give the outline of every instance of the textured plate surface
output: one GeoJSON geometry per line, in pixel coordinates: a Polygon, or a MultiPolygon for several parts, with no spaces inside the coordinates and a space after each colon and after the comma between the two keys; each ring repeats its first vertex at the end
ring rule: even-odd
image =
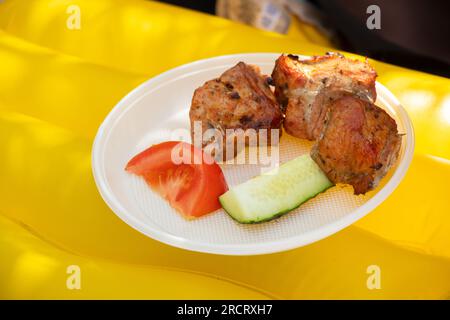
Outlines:
{"type": "MultiPolygon", "coordinates": [[[[190,142],[188,114],[193,91],[207,80],[217,77],[228,68],[240,61],[260,66],[264,73],[270,74],[278,54],[265,53],[224,56],[195,62],[173,69],[145,82],[120,101],[103,122],[94,143],[92,159],[94,176],[102,197],[114,212],[129,225],[150,237],[174,246],[191,250],[218,254],[243,255],[270,253],[291,249],[319,240],[344,228],[368,213],[388,197],[404,176],[411,161],[414,147],[414,135],[409,117],[397,100],[385,87],[377,82],[377,105],[385,109],[396,121],[400,133],[404,133],[399,160],[377,189],[363,196],[354,196],[351,187],[334,187],[307,202],[297,209],[274,221],[255,225],[240,225],[227,216],[222,210],[193,221],[185,220],[157,195],[150,190],[142,179],[126,173],[124,168],[129,159],[152,144],[170,140],[184,140],[190,142]]],[[[280,143],[280,163],[309,152],[312,143],[283,134],[280,143]]],[[[257,165],[222,165],[223,170],[230,188],[260,173],[261,167],[257,165]]]]}

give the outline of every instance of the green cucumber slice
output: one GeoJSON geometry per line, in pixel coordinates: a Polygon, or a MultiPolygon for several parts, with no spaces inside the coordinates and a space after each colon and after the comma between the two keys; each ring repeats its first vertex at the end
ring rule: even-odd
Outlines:
{"type": "Polygon", "coordinates": [[[274,169],[234,187],[218,198],[224,209],[232,218],[241,223],[258,223],[268,221],[278,217],[296,208],[306,201],[333,186],[326,176],[310,156],[311,155],[304,155],[282,164],[279,168],[274,169]]]}

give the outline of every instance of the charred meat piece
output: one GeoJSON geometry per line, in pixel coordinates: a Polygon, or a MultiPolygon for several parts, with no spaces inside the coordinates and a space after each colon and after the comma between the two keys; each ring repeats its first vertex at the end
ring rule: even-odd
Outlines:
{"type": "Polygon", "coordinates": [[[381,179],[395,162],[398,156],[402,137],[398,134],[396,122],[384,110],[369,102],[351,95],[343,95],[342,97],[333,101],[328,107],[322,132],[311,152],[311,156],[332,182],[349,184],[353,186],[355,194],[363,194],[376,187],[381,179]]]}
{"type": "Polygon", "coordinates": [[[322,129],[323,117],[325,116],[327,107],[325,102],[337,99],[341,93],[349,93],[371,102],[376,100],[375,80],[377,75],[374,69],[366,62],[346,58],[340,54],[328,53],[323,56],[315,56],[305,60],[293,55],[281,55],[277,60],[272,75],[275,86],[275,95],[285,111],[284,127],[287,133],[297,137],[312,140],[317,139],[322,129]]]}
{"type": "MultiPolygon", "coordinates": [[[[279,105],[269,85],[271,81],[270,77],[262,75],[258,67],[240,62],[237,65],[224,72],[219,78],[208,81],[201,87],[195,90],[190,110],[191,132],[193,143],[209,152],[207,146],[213,144],[222,146],[222,159],[228,159],[234,157],[240,149],[236,145],[237,137],[249,129],[255,129],[256,132],[267,133],[266,137],[269,144],[273,133],[279,138],[283,116],[279,105]],[[221,135],[221,140],[217,136],[207,137],[208,128],[221,135]],[[203,138],[195,135],[195,127],[201,128],[200,132],[203,138]],[[226,148],[233,148],[233,152],[227,152],[226,148]],[[198,140],[202,140],[199,146],[198,140]]],[[[220,156],[215,149],[212,153],[216,158],[220,156]]]]}

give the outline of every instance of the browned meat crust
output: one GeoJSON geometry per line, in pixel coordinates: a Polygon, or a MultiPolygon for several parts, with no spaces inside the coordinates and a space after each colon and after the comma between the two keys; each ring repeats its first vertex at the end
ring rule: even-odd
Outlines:
{"type": "MultiPolygon", "coordinates": [[[[219,78],[208,81],[201,87],[195,90],[190,110],[191,132],[194,143],[194,121],[201,121],[202,134],[209,129],[214,129],[221,133],[224,139],[223,141],[216,141],[212,139],[208,141],[203,141],[203,148],[214,142],[224,143],[228,134],[226,129],[254,129],[258,131],[262,129],[267,129],[269,144],[272,129],[277,129],[278,133],[282,133],[280,129],[283,117],[280,107],[269,85],[270,77],[261,75],[258,67],[239,62],[237,65],[224,72],[219,78]]],[[[235,151],[231,154],[223,154],[223,159],[235,156],[238,151],[234,146],[235,151]]],[[[235,140],[229,139],[235,145],[235,140]]]]}
{"type": "Polygon", "coordinates": [[[375,79],[377,75],[375,70],[366,62],[346,58],[339,54],[328,54],[324,56],[317,56],[304,60],[292,55],[283,55],[278,58],[272,76],[275,86],[275,95],[285,110],[284,128],[288,133],[297,137],[317,141],[310,154],[332,182],[353,185],[355,194],[362,194],[376,187],[381,179],[397,159],[402,139],[398,134],[395,121],[383,110],[373,104],[376,99],[375,79]]]}
{"type": "Polygon", "coordinates": [[[382,109],[369,102],[347,94],[333,101],[329,106],[325,118],[325,124],[318,140],[311,152],[311,156],[333,183],[345,183],[353,186],[355,194],[363,194],[376,187],[381,179],[395,162],[399,153],[402,137],[398,134],[396,122],[382,109]]]}
{"type": "Polygon", "coordinates": [[[282,55],[277,61],[272,75],[275,86],[275,96],[270,89],[270,78],[261,74],[258,67],[241,62],[223,73],[219,78],[208,81],[195,91],[190,109],[191,131],[194,143],[198,141],[194,136],[195,121],[200,121],[202,135],[209,129],[221,133],[220,141],[214,138],[203,140],[199,147],[206,149],[210,146],[219,144],[227,154],[217,154],[215,148],[211,153],[217,157],[228,160],[239,152],[236,143],[242,133],[227,132],[228,129],[240,129],[244,136],[246,130],[253,129],[257,131],[267,129],[269,144],[271,132],[277,129],[277,134],[281,134],[280,128],[283,121],[283,111],[285,111],[284,126],[287,132],[297,137],[316,141],[311,152],[312,157],[332,182],[349,184],[353,186],[355,194],[362,194],[376,187],[397,159],[402,141],[395,122],[385,111],[373,104],[376,98],[375,81],[377,75],[367,62],[348,59],[336,54],[329,54],[325,56],[302,60],[290,55],[282,55]],[[234,150],[231,154],[226,150],[234,150]]]}
{"type": "Polygon", "coordinates": [[[285,111],[284,127],[287,133],[297,137],[312,140],[316,140],[322,128],[323,118],[326,113],[326,105],[325,101],[337,98],[339,94],[347,92],[372,102],[376,100],[375,80],[377,75],[374,69],[366,62],[346,58],[339,54],[330,53],[323,56],[315,56],[309,59],[301,60],[296,56],[290,55],[281,55],[277,60],[272,75],[275,86],[275,95],[285,111]]]}

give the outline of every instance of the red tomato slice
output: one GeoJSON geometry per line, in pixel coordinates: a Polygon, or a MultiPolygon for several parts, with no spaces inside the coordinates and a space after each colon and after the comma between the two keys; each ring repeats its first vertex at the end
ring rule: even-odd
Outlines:
{"type": "Polygon", "coordinates": [[[170,203],[171,206],[188,218],[192,218],[201,216],[221,208],[218,197],[227,191],[228,187],[220,167],[214,162],[213,158],[202,151],[187,143],[174,141],[170,141],[152,146],[137,155],[130,160],[125,169],[127,171],[143,177],[152,189],[157,192],[170,203]]]}

